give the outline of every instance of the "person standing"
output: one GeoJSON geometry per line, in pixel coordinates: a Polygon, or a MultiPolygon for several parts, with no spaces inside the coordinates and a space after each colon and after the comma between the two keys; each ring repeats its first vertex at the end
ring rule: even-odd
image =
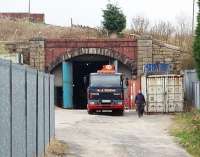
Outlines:
{"type": "Polygon", "coordinates": [[[140,90],[137,95],[135,97],[135,103],[137,108],[138,116],[139,117],[143,116],[145,104],[146,103],[145,100],[144,96],[140,90]]]}

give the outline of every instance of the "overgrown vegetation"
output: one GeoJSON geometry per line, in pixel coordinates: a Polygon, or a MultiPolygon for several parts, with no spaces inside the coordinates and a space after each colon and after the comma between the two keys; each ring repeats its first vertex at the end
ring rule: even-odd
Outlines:
{"type": "Polygon", "coordinates": [[[4,42],[0,42],[0,54],[5,53],[3,54],[8,53],[8,51],[5,47],[5,43],[4,42]]]}
{"type": "Polygon", "coordinates": [[[66,156],[67,153],[69,153],[69,149],[66,143],[64,143],[61,141],[54,139],[50,144],[45,155],[45,157],[62,157],[66,156]]]}
{"type": "Polygon", "coordinates": [[[189,153],[195,157],[200,157],[200,111],[195,111],[197,110],[190,112],[186,113],[182,113],[175,116],[174,121],[174,123],[172,127],[171,133],[177,138],[179,142],[189,153]]]}
{"type": "Polygon", "coordinates": [[[32,38],[44,37],[45,38],[97,38],[104,37],[105,35],[105,31],[99,28],[93,28],[76,25],[73,25],[73,27],[64,27],[49,25],[41,23],[32,23],[26,20],[15,20],[15,21],[8,19],[2,19],[4,18],[0,19],[0,40],[3,41],[26,40],[32,38]]]}
{"type": "Polygon", "coordinates": [[[198,0],[199,12],[198,11],[197,22],[197,26],[196,30],[195,34],[196,33],[193,47],[193,51],[194,55],[196,68],[199,80],[200,78],[200,0],[198,0]]]}
{"type": "Polygon", "coordinates": [[[170,44],[180,47],[183,52],[184,57],[183,55],[184,60],[182,66],[183,69],[190,69],[194,68],[194,60],[192,51],[193,39],[191,20],[190,18],[183,14],[184,15],[176,16],[176,21],[173,23],[168,21],[162,20],[161,20],[157,22],[153,22],[148,19],[148,17],[140,16],[136,16],[132,18],[131,30],[127,30],[128,35],[129,34],[143,35],[149,35],[153,37],[153,39],[156,39],[164,42],[170,44]]]}

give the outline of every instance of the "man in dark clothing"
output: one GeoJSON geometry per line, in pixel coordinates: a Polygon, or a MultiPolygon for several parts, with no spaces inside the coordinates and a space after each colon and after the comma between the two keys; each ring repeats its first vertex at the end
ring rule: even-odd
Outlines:
{"type": "Polygon", "coordinates": [[[142,91],[139,91],[135,98],[135,104],[137,105],[137,109],[138,115],[139,117],[143,116],[145,104],[146,103],[145,100],[144,95],[140,92],[142,91]]]}

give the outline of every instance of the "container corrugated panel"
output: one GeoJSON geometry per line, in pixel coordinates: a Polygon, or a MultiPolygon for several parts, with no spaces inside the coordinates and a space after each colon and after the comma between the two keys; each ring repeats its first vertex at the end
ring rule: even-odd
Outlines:
{"type": "Polygon", "coordinates": [[[183,110],[184,95],[183,88],[183,77],[179,75],[152,75],[150,76],[143,76],[141,79],[141,87],[146,99],[147,104],[146,109],[147,112],[161,112],[165,113],[172,112],[182,112],[183,110]]]}

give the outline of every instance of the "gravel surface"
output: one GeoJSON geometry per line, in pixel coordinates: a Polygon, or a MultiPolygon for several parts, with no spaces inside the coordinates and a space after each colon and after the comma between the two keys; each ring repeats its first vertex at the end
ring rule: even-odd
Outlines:
{"type": "Polygon", "coordinates": [[[167,115],[145,115],[141,118],[138,118],[136,112],[132,111],[126,111],[124,116],[114,116],[111,114],[102,114],[88,115],[86,110],[66,110],[58,108],[56,110],[56,138],[64,141],[68,144],[70,152],[66,157],[189,157],[185,150],[184,150],[174,142],[173,137],[169,136],[168,131],[169,126],[171,122],[171,116],[167,115]]]}

